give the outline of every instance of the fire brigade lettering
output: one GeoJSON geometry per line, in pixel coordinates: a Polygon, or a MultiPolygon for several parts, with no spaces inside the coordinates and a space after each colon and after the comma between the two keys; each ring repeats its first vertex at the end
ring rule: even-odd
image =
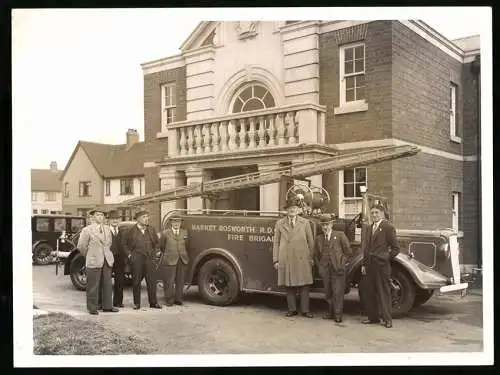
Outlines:
{"type": "Polygon", "coordinates": [[[227,239],[231,241],[267,242],[272,242],[274,227],[260,227],[244,225],[226,225],[204,224],[191,224],[191,230],[205,232],[223,232],[227,233],[227,239]],[[248,236],[244,235],[248,233],[248,236]]]}

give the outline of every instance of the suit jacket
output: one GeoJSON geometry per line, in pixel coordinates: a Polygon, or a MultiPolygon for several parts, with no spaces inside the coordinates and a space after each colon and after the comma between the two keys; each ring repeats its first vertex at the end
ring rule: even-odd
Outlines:
{"type": "Polygon", "coordinates": [[[313,283],[312,266],[314,251],[314,241],[310,221],[297,215],[295,226],[291,227],[288,216],[276,221],[273,242],[273,262],[278,262],[278,286],[298,286],[309,285],[313,283]]]}
{"type": "Polygon", "coordinates": [[[163,253],[162,264],[172,266],[177,264],[180,258],[183,264],[188,264],[189,259],[187,251],[188,234],[187,230],[180,228],[179,232],[176,236],[172,228],[169,228],[161,233],[159,243],[160,249],[163,253]]]}
{"type": "Polygon", "coordinates": [[[344,232],[332,230],[328,242],[324,234],[316,235],[315,246],[315,257],[320,267],[324,267],[331,266],[335,273],[343,274],[345,271],[346,264],[349,257],[351,256],[352,252],[349,242],[344,232]]]}
{"type": "MultiPolygon", "coordinates": [[[[111,231],[112,239],[111,250],[113,254],[115,260],[115,264],[123,264],[127,256],[124,249],[123,241],[124,233],[124,229],[117,226],[118,231],[116,235],[114,235],[111,231]]],[[[110,227],[110,232],[111,230],[111,225],[110,227]]]]}
{"type": "MultiPolygon", "coordinates": [[[[124,251],[127,257],[130,255],[133,256],[138,252],[142,252],[142,249],[138,249],[138,242],[139,236],[143,236],[141,232],[137,225],[134,225],[126,231],[123,235],[123,245],[124,251]]],[[[149,255],[153,256],[158,245],[158,236],[156,230],[151,226],[146,226],[145,232],[149,237],[151,241],[153,249],[149,255]]]]}
{"type": "Polygon", "coordinates": [[[363,253],[363,263],[365,266],[374,261],[381,265],[386,265],[390,264],[390,261],[398,255],[400,251],[395,228],[389,221],[382,219],[382,220],[374,234],[372,234],[373,225],[366,225],[362,228],[361,243],[361,249],[363,253]]]}
{"type": "Polygon", "coordinates": [[[80,234],[77,247],[86,259],[86,268],[99,268],[103,267],[105,258],[110,267],[112,267],[114,263],[114,257],[110,248],[112,244],[112,236],[109,226],[103,225],[102,234],[99,224],[92,224],[82,229],[80,234]]]}

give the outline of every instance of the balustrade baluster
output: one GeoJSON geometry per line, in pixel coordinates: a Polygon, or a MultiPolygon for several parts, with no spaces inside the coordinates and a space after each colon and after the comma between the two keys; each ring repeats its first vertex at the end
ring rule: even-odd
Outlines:
{"type": "Polygon", "coordinates": [[[246,137],[247,132],[246,131],[245,119],[240,119],[240,123],[239,142],[239,149],[245,149],[247,148],[246,137]]]}
{"type": "Polygon", "coordinates": [[[296,130],[296,111],[292,111],[288,113],[289,120],[288,125],[288,142],[289,144],[293,144],[297,143],[296,130]]]}
{"type": "Polygon", "coordinates": [[[220,144],[219,150],[225,153],[228,149],[228,145],[227,145],[229,137],[228,136],[228,122],[226,121],[221,121],[219,124],[220,144]]]}
{"type": "Polygon", "coordinates": [[[203,149],[204,153],[210,153],[211,147],[211,137],[210,124],[204,124],[203,127],[203,149]]]}
{"type": "Polygon", "coordinates": [[[178,129],[180,132],[180,143],[179,141],[180,154],[184,157],[187,153],[186,141],[187,141],[186,133],[186,129],[185,128],[182,128],[178,129]]]}
{"type": "Polygon", "coordinates": [[[266,125],[266,121],[264,116],[259,116],[259,120],[258,124],[259,124],[258,132],[258,136],[259,140],[258,147],[261,148],[265,147],[267,144],[265,136],[266,132],[266,128],[265,130],[266,125]]]}
{"type": "Polygon", "coordinates": [[[201,154],[202,152],[202,143],[201,126],[196,124],[194,134],[195,132],[195,145],[196,143],[195,152],[197,154],[201,154]]]}
{"type": "Polygon", "coordinates": [[[266,134],[268,138],[268,146],[275,146],[276,144],[276,137],[275,130],[276,132],[275,125],[275,115],[272,114],[266,117],[268,117],[268,122],[269,124],[267,129],[266,130],[266,134]]]}
{"type": "Polygon", "coordinates": [[[249,139],[248,147],[251,148],[256,148],[256,143],[255,139],[256,134],[255,127],[255,118],[253,117],[252,116],[249,120],[250,124],[250,128],[248,133],[249,139]]]}
{"type": "Polygon", "coordinates": [[[211,142],[212,146],[212,151],[215,152],[219,152],[220,150],[220,145],[219,126],[219,122],[211,124],[211,128],[212,140],[211,142]]]}
{"type": "Polygon", "coordinates": [[[278,145],[284,145],[285,143],[285,130],[284,115],[283,113],[279,113],[278,115],[277,113],[276,119],[277,125],[276,123],[277,129],[278,145]]]}
{"type": "Polygon", "coordinates": [[[228,126],[229,141],[228,146],[229,150],[234,151],[232,150],[236,150],[237,146],[236,141],[236,126],[235,124],[236,120],[230,120],[228,126]]]}
{"type": "Polygon", "coordinates": [[[194,126],[189,126],[188,129],[188,134],[189,136],[187,141],[187,145],[188,155],[193,155],[195,152],[195,148],[194,150],[195,145],[194,140],[195,142],[194,130],[194,126]]]}

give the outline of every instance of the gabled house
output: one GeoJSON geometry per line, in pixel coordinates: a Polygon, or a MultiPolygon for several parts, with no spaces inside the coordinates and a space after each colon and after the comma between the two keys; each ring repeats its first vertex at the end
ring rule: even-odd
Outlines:
{"type": "MultiPolygon", "coordinates": [[[[397,228],[432,229],[452,227],[462,235],[462,264],[475,266],[479,261],[480,253],[478,249],[480,206],[478,179],[479,164],[480,36],[451,41],[420,20],[382,20],[372,21],[336,20],[320,21],[303,21],[202,21],[182,45],[179,54],[142,64],[144,84],[145,149],[161,150],[162,155],[145,154],[146,186],[152,189],[160,181],[162,190],[182,185],[323,158],[340,153],[387,145],[410,144],[420,146],[422,152],[413,157],[311,177],[312,183],[328,190],[332,198],[329,211],[350,219],[361,211],[360,187],[366,186],[369,192],[386,196],[391,203],[390,215],[397,228]]],[[[161,204],[161,215],[174,208],[256,209],[273,211],[281,209],[287,187],[285,182],[226,193],[209,202],[198,197],[161,204]]]]}
{"type": "Polygon", "coordinates": [[[62,202],[61,183],[60,178],[62,171],[57,168],[57,164],[54,160],[50,165],[50,169],[31,169],[31,196],[32,214],[58,214],[62,213],[62,202]]]}
{"type": "MultiPolygon", "coordinates": [[[[144,154],[145,146],[144,142],[139,142],[139,135],[136,129],[128,129],[126,136],[126,143],[117,145],[79,141],[66,166],[61,176],[64,212],[85,216],[90,209],[99,206],[104,208],[113,209],[114,205],[128,199],[145,195],[144,162],[144,154]]],[[[124,211],[124,219],[130,219],[130,213],[124,211]]]]}

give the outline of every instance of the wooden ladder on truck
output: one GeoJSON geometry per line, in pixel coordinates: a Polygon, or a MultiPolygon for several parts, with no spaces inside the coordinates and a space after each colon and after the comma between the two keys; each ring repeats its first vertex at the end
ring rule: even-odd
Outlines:
{"type": "Polygon", "coordinates": [[[347,168],[353,168],[416,155],[420,150],[417,146],[404,145],[402,146],[390,146],[340,155],[323,159],[313,162],[304,162],[289,166],[282,167],[266,171],[255,172],[213,180],[187,186],[183,186],[148,194],[143,196],[127,200],[117,205],[117,207],[134,207],[152,203],[156,203],[201,196],[212,196],[223,192],[259,186],[278,182],[284,177],[299,179],[347,168]]]}

